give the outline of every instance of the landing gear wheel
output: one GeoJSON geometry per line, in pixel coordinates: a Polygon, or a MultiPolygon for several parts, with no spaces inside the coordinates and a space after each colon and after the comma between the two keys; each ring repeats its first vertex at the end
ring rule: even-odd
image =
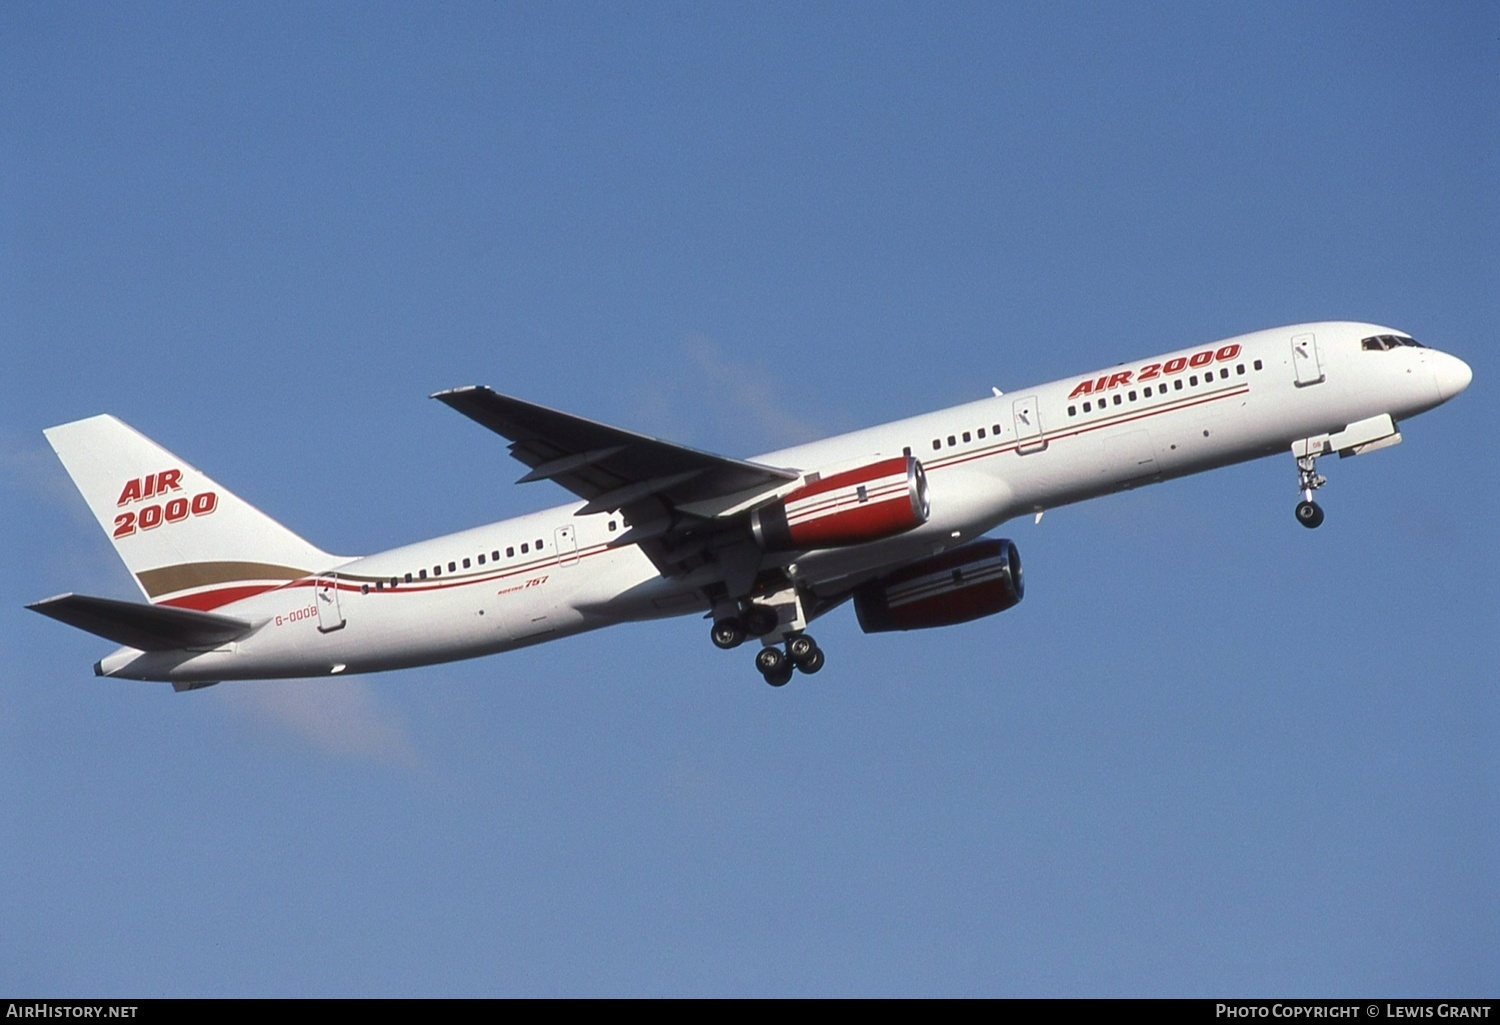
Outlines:
{"type": "Polygon", "coordinates": [[[777,610],[765,605],[751,604],[743,617],[745,634],[758,637],[769,633],[777,627],[780,618],[777,610]]]}
{"type": "Polygon", "coordinates": [[[814,672],[823,665],[822,653],[811,636],[806,634],[799,634],[789,639],[787,643],[787,654],[792,663],[799,669],[808,673],[814,672]],[[807,667],[815,663],[814,669],[807,667]]]}
{"type": "Polygon", "coordinates": [[[736,617],[726,617],[715,622],[711,628],[711,640],[719,649],[727,650],[737,647],[744,641],[746,634],[744,626],[740,619],[736,617]]]}
{"type": "Polygon", "coordinates": [[[816,643],[812,637],[804,633],[791,637],[787,643],[787,654],[795,662],[800,662],[817,649],[816,643]]]}
{"type": "Polygon", "coordinates": [[[1305,500],[1296,505],[1296,517],[1299,523],[1310,529],[1318,527],[1324,520],[1325,513],[1315,501],[1305,500]]]}
{"type": "Polygon", "coordinates": [[[755,665],[770,686],[782,686],[789,681],[793,669],[792,664],[785,654],[777,647],[764,647],[755,655],[755,665]]]}
{"type": "Polygon", "coordinates": [[[764,675],[768,675],[777,671],[787,664],[787,659],[785,655],[779,648],[771,647],[763,647],[754,658],[756,669],[764,675]]]}

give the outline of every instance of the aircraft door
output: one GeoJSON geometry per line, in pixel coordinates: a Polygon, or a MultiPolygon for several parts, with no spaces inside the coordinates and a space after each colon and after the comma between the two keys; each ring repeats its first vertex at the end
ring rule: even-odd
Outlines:
{"type": "Polygon", "coordinates": [[[558,553],[560,566],[572,566],[577,564],[579,559],[575,528],[572,524],[555,529],[555,536],[556,549],[558,553]]]}
{"type": "Polygon", "coordinates": [[[314,591],[320,631],[326,633],[341,629],[346,622],[341,611],[336,575],[316,578],[314,591]]]}
{"type": "Polygon", "coordinates": [[[1039,451],[1046,447],[1046,442],[1043,437],[1036,396],[1032,396],[1015,400],[1013,407],[1014,422],[1018,444],[1017,453],[1022,454],[1039,451]]]}
{"type": "Polygon", "coordinates": [[[1291,340],[1292,354],[1296,377],[1296,383],[1299,387],[1318,383],[1324,380],[1325,375],[1321,365],[1319,352],[1314,333],[1295,335],[1291,340]]]}

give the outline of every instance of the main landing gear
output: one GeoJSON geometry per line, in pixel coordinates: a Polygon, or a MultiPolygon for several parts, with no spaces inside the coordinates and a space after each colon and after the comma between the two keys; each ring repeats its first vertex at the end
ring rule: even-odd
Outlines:
{"type": "Polygon", "coordinates": [[[1324,520],[1324,511],[1312,498],[1313,492],[1327,482],[1316,470],[1316,455],[1297,456],[1297,463],[1299,471],[1299,484],[1302,494],[1302,501],[1296,506],[1296,517],[1298,522],[1309,529],[1318,527],[1324,520]]]}
{"type": "Polygon", "coordinates": [[[711,640],[717,647],[727,650],[737,647],[749,637],[766,637],[778,632],[781,636],[767,642],[755,656],[755,665],[768,684],[779,687],[788,683],[795,669],[809,675],[817,672],[825,665],[825,655],[811,636],[796,629],[788,630],[782,626],[778,609],[762,604],[750,604],[742,613],[722,616],[714,621],[710,631],[711,640]],[[784,639],[784,648],[777,643],[784,639]]]}

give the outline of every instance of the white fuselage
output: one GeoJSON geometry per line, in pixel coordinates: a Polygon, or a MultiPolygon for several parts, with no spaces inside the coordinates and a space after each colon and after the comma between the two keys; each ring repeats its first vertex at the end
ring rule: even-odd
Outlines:
{"type": "MultiPolygon", "coordinates": [[[[1361,338],[1393,332],[1375,325],[1337,322],[1304,325],[1260,332],[1065,379],[755,457],[757,463],[825,474],[909,451],[926,467],[932,512],[924,525],[883,542],[789,555],[795,577],[815,588],[863,577],[969,541],[1015,516],[1287,450],[1294,444],[1386,413],[1396,421],[1435,407],[1468,384],[1468,368],[1455,358],[1426,347],[1362,350],[1361,338]]],[[[703,590],[720,571],[712,566],[680,576],[664,576],[636,544],[608,547],[626,528],[618,513],[581,514],[581,501],[325,567],[326,571],[215,610],[262,625],[246,638],[209,651],[144,653],[124,648],[100,662],[100,673],[128,678],[185,681],[307,676],[411,667],[499,652],[611,624],[707,611],[703,590]]]]}

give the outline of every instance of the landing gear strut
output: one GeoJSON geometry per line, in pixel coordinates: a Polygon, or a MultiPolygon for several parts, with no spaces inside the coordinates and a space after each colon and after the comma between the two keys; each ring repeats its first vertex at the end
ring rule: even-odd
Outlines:
{"type": "Polygon", "coordinates": [[[1299,523],[1308,528],[1317,528],[1324,520],[1324,511],[1312,498],[1313,492],[1326,483],[1326,479],[1316,472],[1316,456],[1307,455],[1296,458],[1299,471],[1299,484],[1302,494],[1302,501],[1296,506],[1296,517],[1299,523]]]}

